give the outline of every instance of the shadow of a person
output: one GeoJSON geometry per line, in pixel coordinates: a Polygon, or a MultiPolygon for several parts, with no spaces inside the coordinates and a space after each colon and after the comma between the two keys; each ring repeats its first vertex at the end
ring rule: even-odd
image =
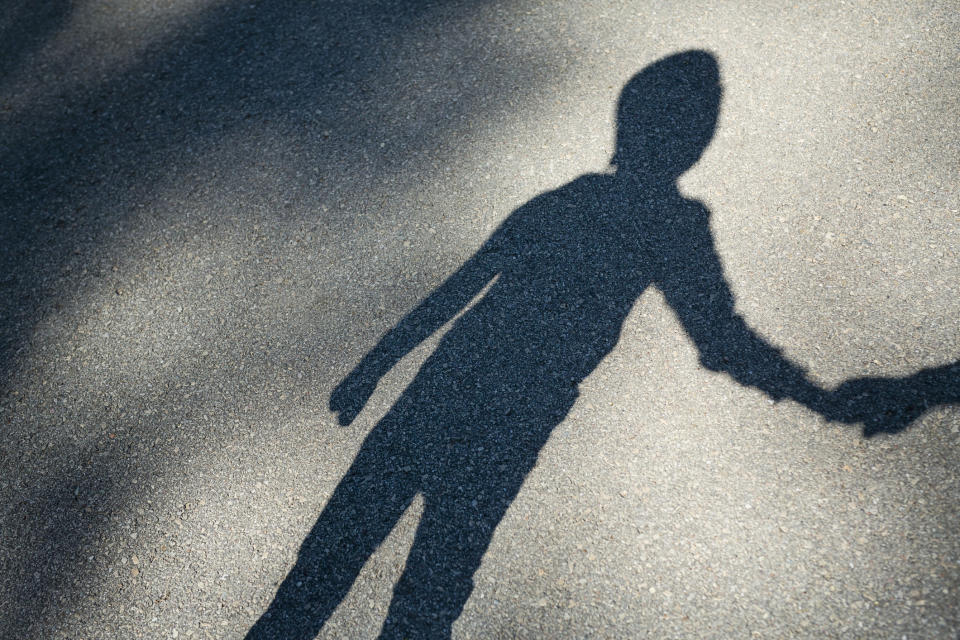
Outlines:
{"type": "MultiPolygon", "coordinates": [[[[562,421],[578,397],[578,385],[615,346],[628,313],[647,286],[658,286],[698,349],[703,365],[763,391],[774,399],[791,398],[833,420],[862,420],[871,408],[852,409],[809,381],[802,370],[750,329],[738,314],[713,243],[705,206],[680,195],[675,180],[698,160],[714,134],[721,97],[719,70],[712,54],[692,50],[657,61],[630,80],[620,96],[615,172],[584,176],[514,211],[475,255],[387,334],[333,393],[329,404],[344,425],[355,419],[380,380],[399,360],[458,313],[489,284],[487,292],[457,320],[396,403],[372,430],[301,547],[297,561],[269,608],[250,631],[247,638],[312,639],[347,593],[365,562],[387,536],[418,492],[425,507],[403,573],[396,586],[381,637],[448,637],[471,592],[475,573],[498,525],[555,426],[562,421]]],[[[848,400],[869,395],[870,384],[848,387],[848,400]]]]}

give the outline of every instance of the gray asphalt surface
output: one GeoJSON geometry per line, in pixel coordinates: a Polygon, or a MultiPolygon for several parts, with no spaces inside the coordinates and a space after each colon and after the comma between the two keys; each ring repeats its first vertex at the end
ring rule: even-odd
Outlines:
{"type": "MultiPolygon", "coordinates": [[[[268,609],[309,532],[370,434],[440,343],[441,330],[398,361],[351,425],[341,427],[329,404],[332,392],[393,327],[467,261],[517,208],[584,175],[610,170],[621,90],[635,73],[673,53],[701,48],[717,60],[723,91],[717,128],[704,154],[678,181],[683,196],[703,202],[726,282],[747,325],[827,390],[866,376],[897,381],[960,360],[960,15],[954,3],[680,3],[394,2],[321,3],[190,0],[34,3],[10,0],[0,20],[0,638],[243,638],[268,609]]],[[[551,433],[495,531],[452,632],[454,638],[788,637],[955,638],[960,631],[960,410],[955,402],[932,402],[902,431],[864,438],[863,423],[845,424],[701,365],[702,352],[674,306],[655,285],[633,303],[614,348],[580,383],[576,402],[551,433]]],[[[426,505],[417,493],[317,637],[374,637],[380,632],[426,505]]],[[[958,385],[954,376],[937,387],[945,398],[958,385]]]]}

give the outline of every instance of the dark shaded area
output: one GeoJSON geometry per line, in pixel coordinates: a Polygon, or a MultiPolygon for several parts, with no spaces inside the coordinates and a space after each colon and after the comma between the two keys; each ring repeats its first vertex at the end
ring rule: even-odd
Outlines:
{"type": "Polygon", "coordinates": [[[679,194],[674,181],[697,161],[713,135],[721,96],[717,64],[709,53],[693,51],[663,59],[635,76],[622,91],[618,114],[618,146],[612,175],[586,175],[517,209],[469,261],[383,337],[333,394],[329,404],[346,425],[358,415],[381,378],[404,356],[462,310],[489,285],[489,289],[450,329],[404,393],[370,434],[300,549],[298,560],[265,613],[247,635],[251,639],[313,639],[347,593],[365,562],[390,532],[417,493],[423,494],[424,510],[405,569],[395,589],[381,638],[448,637],[472,590],[473,578],[497,525],[516,496],[553,429],[564,419],[578,396],[578,386],[615,346],[630,308],[649,285],[661,290],[699,351],[702,364],[777,399],[792,399],[831,420],[866,423],[867,433],[901,430],[930,404],[960,401],[957,364],[897,380],[866,379],[849,382],[832,394],[813,385],[799,368],[749,328],[738,314],[713,243],[706,207],[679,194]]]}
{"type": "Polygon", "coordinates": [[[5,0],[0,8],[0,82],[4,81],[22,62],[25,58],[35,51],[62,26],[71,13],[73,5],[69,0],[51,0],[39,3],[29,0],[5,0]]]}
{"type": "MultiPolygon", "coordinates": [[[[79,275],[85,268],[93,278],[109,278],[113,259],[103,248],[132,225],[163,225],[163,221],[145,220],[137,197],[167,179],[195,181],[199,157],[233,132],[280,126],[310,132],[319,139],[303,141],[311,154],[309,170],[366,170],[374,163],[380,172],[411,166],[419,150],[437,146],[456,124],[456,115],[472,111],[482,91],[496,92],[498,82],[507,82],[512,58],[505,56],[478,60],[473,72],[483,81],[470,84],[440,68],[434,98],[419,95],[420,85],[412,72],[423,60],[398,54],[398,45],[411,33],[419,33],[426,44],[438,39],[438,26],[456,25],[484,4],[447,1],[285,2],[230,2],[196,14],[170,38],[148,46],[133,65],[96,82],[77,85],[54,69],[48,82],[61,82],[64,89],[41,95],[44,102],[10,112],[0,104],[0,389],[4,389],[39,317],[56,309],[59,300],[84,286],[79,275]],[[397,85],[408,86],[415,101],[390,92],[397,85]]],[[[67,13],[65,3],[17,3],[1,23],[0,63],[8,72],[45,41],[67,13]]],[[[76,67],[100,78],[95,60],[79,60],[76,67]]],[[[427,51],[453,65],[459,52],[427,51]]],[[[246,149],[245,157],[256,156],[260,149],[246,149]]]]}
{"type": "MultiPolygon", "coordinates": [[[[129,66],[105,75],[95,58],[64,61],[37,82],[37,104],[0,103],[0,400],[9,400],[12,412],[34,412],[36,399],[2,395],[36,373],[19,368],[24,355],[50,345],[34,332],[44,318],[56,315],[79,292],[100,287],[105,280],[118,287],[126,274],[114,275],[124,252],[116,248],[133,229],[174,244],[193,235],[186,210],[167,220],[149,214],[153,187],[166,181],[216,190],[221,184],[201,157],[233,134],[277,127],[313,136],[300,140],[294,168],[335,175],[407,170],[416,165],[418,151],[436,147],[487,92],[497,92],[497,82],[511,82],[508,72],[515,60],[509,56],[477,56],[472,85],[446,68],[471,51],[432,49],[445,28],[461,24],[484,3],[387,0],[306,3],[284,0],[276,2],[226,2],[202,11],[170,29],[168,38],[150,44],[129,66]],[[420,32],[432,70],[416,76],[411,71],[424,62],[403,39],[420,32]],[[391,94],[390,87],[403,83],[415,100],[391,94]],[[424,84],[434,81],[441,87],[428,97],[424,84]]],[[[150,477],[146,464],[130,469],[130,459],[149,459],[143,452],[170,423],[158,423],[119,446],[103,447],[96,437],[85,437],[30,458],[22,452],[45,438],[50,423],[92,416],[119,432],[134,421],[128,410],[94,398],[87,407],[66,406],[59,415],[34,415],[24,429],[0,428],[0,467],[6,471],[13,500],[3,505],[4,544],[0,545],[0,583],[7,587],[0,634],[33,635],[34,626],[59,618],[58,605],[84,584],[84,549],[101,544],[113,525],[110,513],[129,494],[144,491],[129,484],[130,473],[150,477]],[[87,512],[93,497],[100,512],[87,512]]],[[[64,26],[75,3],[12,1],[0,9],[0,88],[64,26]]],[[[326,225],[349,228],[354,212],[330,213],[326,225]]],[[[211,212],[212,224],[237,225],[235,218],[219,222],[237,211],[211,212]]],[[[286,211],[270,210],[270,228],[279,227],[286,211]]],[[[235,152],[246,161],[260,150],[247,148],[235,152]]],[[[483,34],[476,35],[478,49],[484,49],[483,34]]],[[[229,166],[229,153],[216,158],[229,166]]],[[[259,203],[254,192],[246,203],[259,203]]]]}

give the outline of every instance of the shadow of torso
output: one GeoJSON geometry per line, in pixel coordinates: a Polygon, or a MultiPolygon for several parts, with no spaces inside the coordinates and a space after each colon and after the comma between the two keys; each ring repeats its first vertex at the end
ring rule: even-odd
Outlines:
{"type": "Polygon", "coordinates": [[[496,280],[481,299],[457,320],[394,407],[375,429],[402,447],[395,455],[412,460],[422,476],[437,476],[441,483],[422,486],[426,494],[446,494],[465,465],[474,472],[508,463],[526,474],[550,433],[575,403],[578,385],[616,345],[625,320],[638,297],[697,235],[690,230],[706,224],[706,212],[699,204],[682,198],[672,186],[667,189],[628,185],[614,175],[586,175],[557,190],[541,195],[514,212],[479,252],[475,267],[496,280]],[[655,213],[645,203],[656,204],[655,213]]]}
{"type": "MultiPolygon", "coordinates": [[[[635,176],[593,174],[538,197],[516,210],[467,263],[420,307],[442,309],[448,318],[485,286],[487,291],[452,326],[402,395],[371,432],[304,543],[297,562],[265,616],[252,628],[249,638],[312,638],[344,597],[363,564],[390,531],[417,493],[424,497],[424,510],[403,575],[399,580],[381,636],[447,637],[472,589],[472,578],[500,520],[520,489],[553,429],[564,419],[578,397],[578,386],[616,345],[627,316],[641,293],[653,283],[677,289],[677,270],[695,246],[712,248],[706,208],[681,196],[673,185],[645,183],[635,176]]],[[[394,339],[392,360],[412,349],[422,336],[394,339]]],[[[398,325],[418,326],[426,321],[413,313],[398,325]]],[[[405,331],[396,328],[382,343],[405,331]]],[[[719,269],[706,269],[719,278],[719,269]]]]}

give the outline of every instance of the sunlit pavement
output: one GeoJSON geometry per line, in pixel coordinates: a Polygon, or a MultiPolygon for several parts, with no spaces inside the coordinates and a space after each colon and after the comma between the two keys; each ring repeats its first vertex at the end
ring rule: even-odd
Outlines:
{"type": "MultiPolygon", "coordinates": [[[[364,442],[440,341],[435,334],[389,372],[357,419],[343,428],[328,407],[332,391],[392,327],[466,261],[516,208],[585,174],[610,170],[620,92],[635,73],[670,54],[699,48],[717,59],[723,91],[716,131],[700,161],[678,181],[684,196],[701,201],[738,311],[750,327],[827,390],[861,377],[899,378],[960,360],[960,69],[960,14],[952,3],[684,3],[386,2],[329,3],[144,0],[112,3],[11,1],[0,19],[0,636],[6,638],[242,638],[268,609],[308,533],[364,442]]],[[[852,638],[953,638],[960,632],[960,413],[956,404],[933,403],[903,431],[864,438],[862,424],[841,424],[709,369],[663,294],[654,285],[635,302],[614,349],[580,385],[576,404],[557,426],[496,530],[451,633],[454,638],[852,638]]],[[[318,637],[373,638],[380,632],[425,503],[418,495],[368,562],[318,637]]]]}

